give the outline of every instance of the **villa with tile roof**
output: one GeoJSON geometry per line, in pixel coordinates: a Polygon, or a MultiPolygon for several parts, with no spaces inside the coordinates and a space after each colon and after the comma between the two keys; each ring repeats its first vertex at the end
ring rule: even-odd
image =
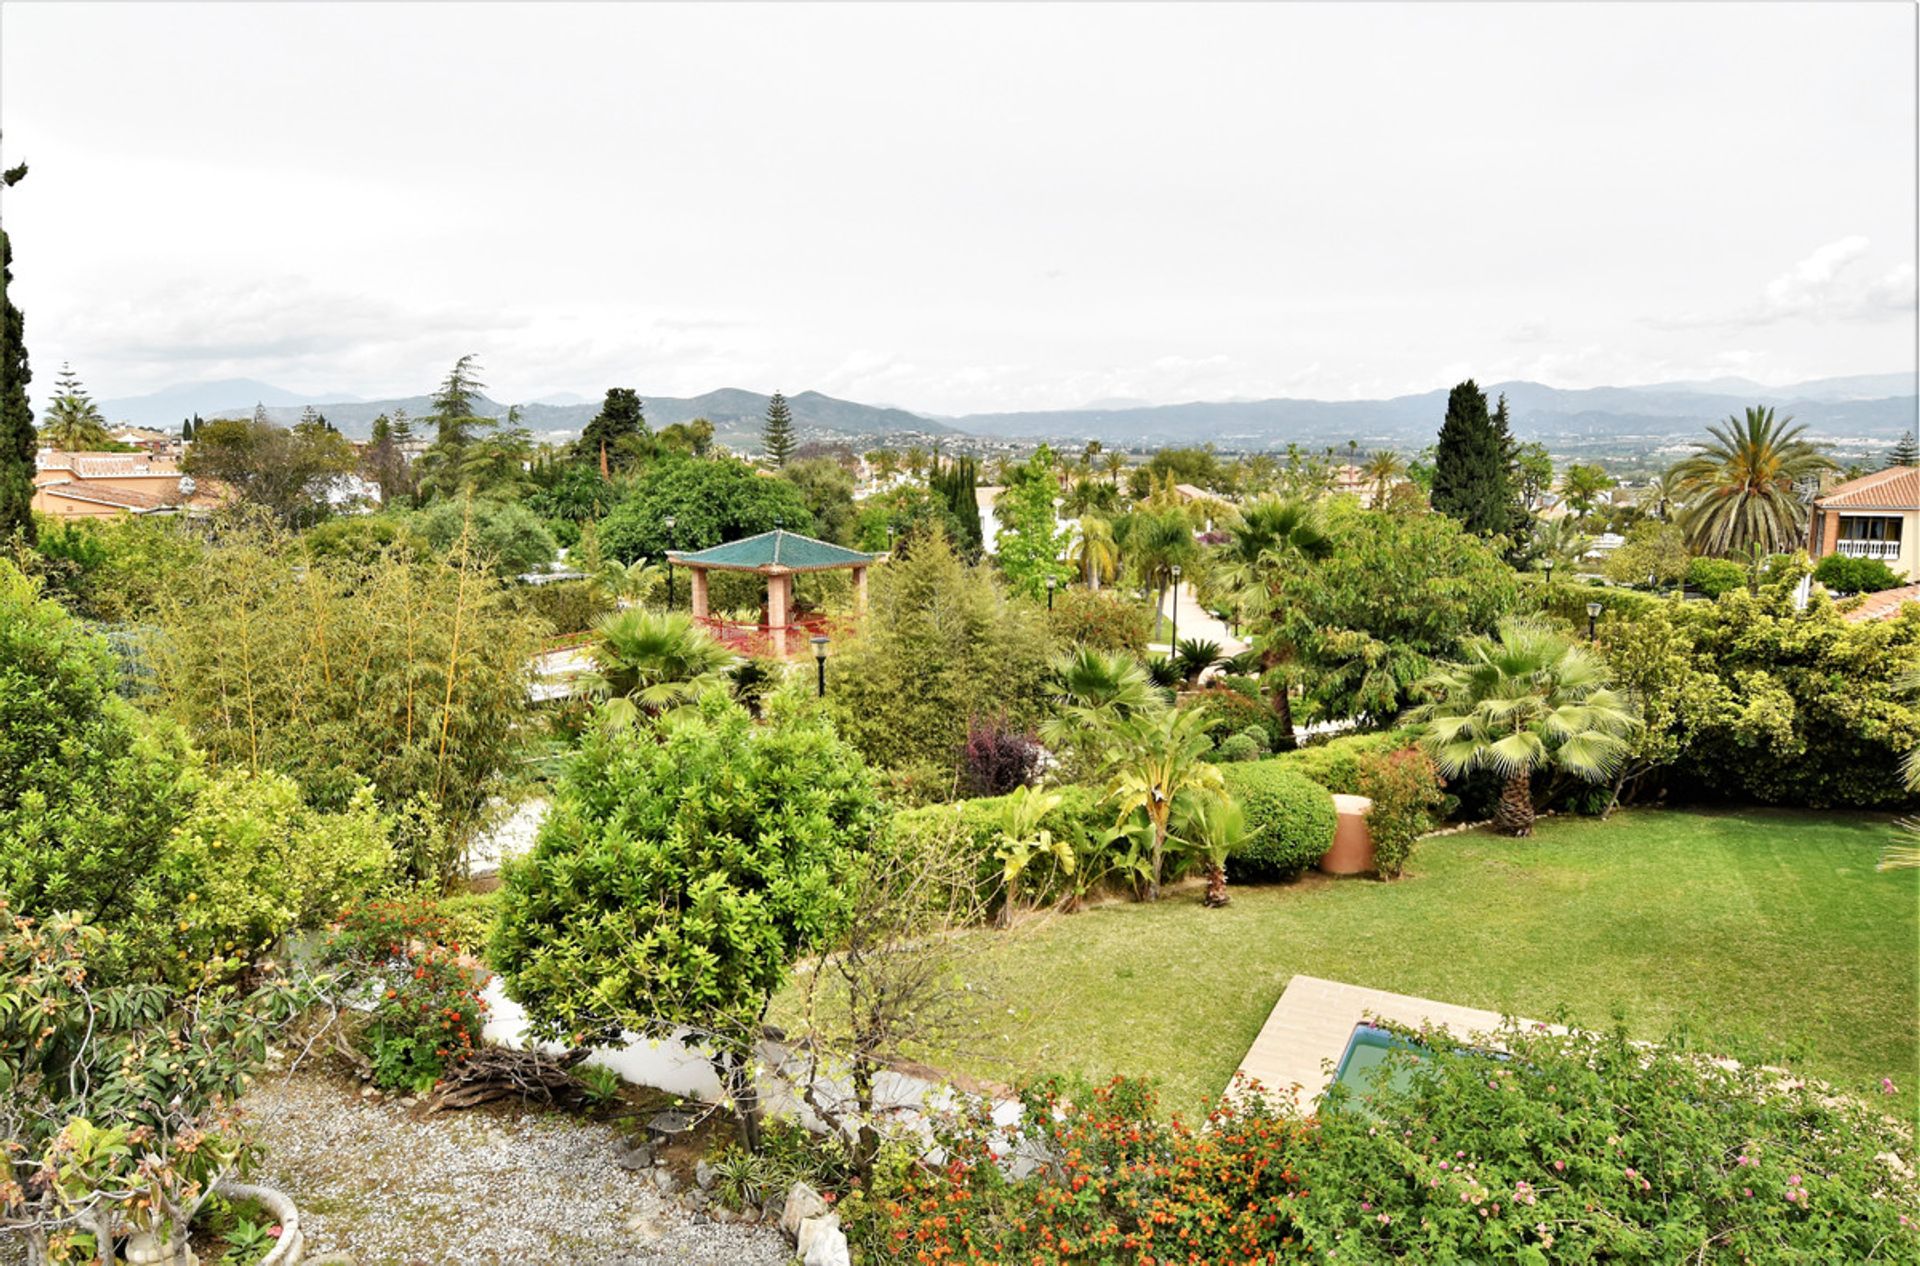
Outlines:
{"type": "Polygon", "coordinates": [[[1829,554],[1878,559],[1907,580],[1920,581],[1920,467],[1895,466],[1830,487],[1814,499],[1809,521],[1809,554],[1815,561],[1829,554]]]}
{"type": "Polygon", "coordinates": [[[107,518],[122,515],[170,514],[212,508],[221,502],[215,490],[186,480],[176,461],[147,452],[68,452],[44,448],[37,453],[32,509],[56,519],[107,518]]]}

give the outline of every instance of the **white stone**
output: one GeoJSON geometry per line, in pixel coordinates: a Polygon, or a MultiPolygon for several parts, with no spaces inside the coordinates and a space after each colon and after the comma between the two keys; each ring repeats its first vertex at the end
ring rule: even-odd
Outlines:
{"type": "Polygon", "coordinates": [[[806,1257],[818,1241],[830,1234],[839,1234],[840,1220],[837,1213],[829,1213],[823,1216],[810,1217],[800,1222],[796,1237],[796,1254],[802,1257],[806,1257]]]}
{"type": "Polygon", "coordinates": [[[845,1235],[836,1227],[817,1238],[803,1259],[804,1266],[851,1266],[850,1250],[845,1235]]]}
{"type": "Polygon", "coordinates": [[[780,1228],[791,1238],[797,1238],[802,1223],[807,1219],[821,1217],[828,1213],[828,1207],[818,1192],[804,1182],[796,1182],[789,1192],[780,1221],[780,1228]]]}

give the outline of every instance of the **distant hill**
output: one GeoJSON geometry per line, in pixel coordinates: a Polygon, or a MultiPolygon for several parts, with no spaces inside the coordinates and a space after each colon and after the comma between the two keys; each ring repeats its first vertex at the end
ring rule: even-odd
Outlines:
{"type": "Polygon", "coordinates": [[[205,417],[245,410],[250,412],[256,404],[299,407],[311,402],[317,405],[356,401],[360,398],[344,391],[314,395],[290,391],[258,380],[239,378],[184,384],[178,384],[146,395],[98,401],[101,411],[108,420],[164,429],[176,429],[182,420],[197,413],[205,417]]]}
{"type": "MultiPolygon", "coordinates": [[[[866,405],[807,391],[788,398],[801,439],[872,440],[892,434],[951,434],[950,426],[901,409],[866,405]]],[[[729,387],[690,398],[641,396],[648,423],[657,428],[703,416],[714,424],[717,440],[734,448],[751,448],[758,443],[769,396],[729,387]]],[[[250,415],[257,401],[266,404],[268,417],[281,424],[295,422],[310,403],[348,437],[367,438],[375,417],[403,408],[415,419],[427,417],[433,411],[430,396],[369,400],[311,400],[272,388],[273,397],[257,389],[242,403],[198,410],[205,417],[250,415]]],[[[581,403],[527,403],[519,406],[521,424],[539,436],[578,434],[601,407],[599,399],[581,403]]],[[[483,396],[475,407],[482,417],[505,417],[507,405],[483,396]]],[[[175,388],[136,400],[181,399],[201,385],[175,388]]],[[[109,419],[143,422],[133,413],[102,404],[109,419]]],[[[150,425],[176,425],[182,415],[178,410],[157,417],[150,425]]]]}
{"type": "MultiPolygon", "coordinates": [[[[1506,394],[1517,434],[1526,439],[1597,442],[1616,439],[1694,436],[1708,423],[1742,412],[1750,405],[1770,405],[1806,424],[1809,433],[1893,438],[1916,425],[1915,375],[1895,374],[1829,379],[1773,389],[1741,380],[1568,390],[1520,380],[1482,385],[1490,399],[1506,394]]],[[[986,436],[1086,440],[1129,446],[1212,442],[1224,448],[1278,448],[1294,442],[1308,447],[1353,441],[1406,447],[1430,443],[1444,416],[1447,388],[1371,401],[1266,400],[968,415],[943,419],[964,432],[986,436]]]]}
{"type": "MultiPolygon", "coordinates": [[[[1150,405],[1128,400],[1105,401],[1085,408],[932,418],[897,407],[862,404],[808,391],[789,397],[800,439],[864,444],[888,437],[932,437],[957,433],[997,439],[1099,440],[1112,448],[1212,442],[1224,449],[1282,449],[1288,444],[1420,447],[1431,442],[1443,418],[1447,388],[1382,400],[1342,401],[1285,398],[1150,405]]],[[[1889,441],[1916,425],[1916,375],[1912,372],[1830,378],[1771,388],[1740,378],[1570,390],[1527,381],[1484,384],[1490,398],[1507,395],[1518,436],[1567,452],[1631,445],[1650,447],[1699,434],[1705,425],[1761,403],[1793,416],[1815,436],[1889,441]]],[[[194,411],[205,417],[244,415],[263,402],[273,420],[291,424],[310,403],[350,437],[365,438],[376,416],[403,408],[418,419],[431,413],[428,396],[362,401],[344,393],[310,397],[250,379],[173,386],[146,396],[101,402],[107,418],[170,429],[194,411]]],[[[704,416],[713,422],[719,441],[736,449],[756,449],[768,398],[757,392],[727,388],[688,398],[642,395],[646,416],[655,428],[704,416]]],[[[519,406],[522,424],[543,439],[576,435],[599,409],[599,402],[561,393],[519,406]]],[[[478,407],[484,416],[503,417],[507,406],[484,397],[478,407]]]]}

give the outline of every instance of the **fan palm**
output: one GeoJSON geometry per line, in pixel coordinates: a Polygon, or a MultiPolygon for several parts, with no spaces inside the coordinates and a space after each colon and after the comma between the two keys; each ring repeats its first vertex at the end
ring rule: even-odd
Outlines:
{"type": "Polygon", "coordinates": [[[649,563],[643,559],[624,565],[613,559],[607,559],[592,573],[592,582],[611,598],[622,605],[643,600],[660,582],[664,572],[661,566],[649,563]]]}
{"type": "MultiPolygon", "coordinates": [[[[1911,791],[1920,792],[1920,748],[1915,748],[1907,753],[1903,759],[1902,770],[1905,785],[1911,791]]],[[[1920,702],[1920,669],[1906,671],[1895,680],[1894,689],[1897,693],[1915,702],[1920,702]]]]}
{"type": "Polygon", "coordinates": [[[1160,710],[1166,706],[1166,698],[1144,665],[1128,654],[1082,647],[1054,663],[1055,691],[1052,714],[1040,725],[1040,738],[1054,750],[1067,752],[1094,746],[1089,740],[1100,734],[1105,721],[1113,717],[1160,710]]]}
{"type": "Polygon", "coordinates": [[[1278,607],[1281,584],[1287,574],[1330,556],[1333,546],[1313,506],[1301,500],[1265,496],[1244,507],[1227,540],[1215,551],[1219,586],[1236,609],[1250,613],[1255,632],[1254,642],[1273,692],[1273,704],[1279,716],[1283,748],[1292,747],[1294,731],[1289,679],[1283,667],[1295,658],[1295,647],[1282,630],[1278,607]]]}
{"type": "Polygon", "coordinates": [[[1675,466],[1684,507],[1680,519],[1695,552],[1719,556],[1756,550],[1773,553],[1796,549],[1804,540],[1808,511],[1800,489],[1835,464],[1800,437],[1805,427],[1793,425],[1791,417],[1776,421],[1772,408],[1749,407],[1743,420],[1733,417],[1709,427],[1710,441],[1696,446],[1696,452],[1675,466]]]}
{"type": "Polygon", "coordinates": [[[1221,908],[1230,903],[1224,864],[1244,842],[1248,833],[1243,809],[1226,795],[1209,795],[1192,796],[1176,828],[1178,842],[1198,856],[1206,872],[1207,882],[1204,904],[1211,908],[1221,908]]]}
{"type": "Polygon", "coordinates": [[[1420,744],[1443,774],[1454,777],[1485,768],[1506,780],[1494,820],[1498,831],[1515,836],[1531,835],[1534,818],[1530,779],[1535,771],[1553,766],[1593,783],[1604,780],[1620,766],[1629,748],[1624,736],[1639,724],[1630,704],[1609,688],[1606,664],[1585,648],[1539,623],[1511,618],[1501,623],[1497,637],[1474,636],[1463,645],[1464,661],[1441,670],[1422,685],[1435,697],[1409,712],[1409,719],[1426,726],[1420,744]]]}
{"type": "Polygon", "coordinates": [[[1114,537],[1112,524],[1103,518],[1087,514],[1079,520],[1079,529],[1068,549],[1068,560],[1079,567],[1083,581],[1092,589],[1098,590],[1103,580],[1110,582],[1117,577],[1120,564],[1119,546],[1114,537]]]}
{"type": "Polygon", "coordinates": [[[1105,732],[1111,754],[1106,798],[1117,807],[1121,826],[1137,813],[1143,816],[1148,835],[1148,900],[1159,899],[1166,849],[1176,808],[1203,794],[1224,794],[1224,783],[1219,769],[1204,758],[1212,746],[1207,730],[1208,716],[1200,709],[1141,712],[1107,721],[1105,732]]]}
{"type": "Polygon", "coordinates": [[[684,614],[633,608],[613,613],[600,622],[591,652],[597,670],[582,680],[588,691],[607,700],[610,720],[634,722],[642,713],[652,717],[689,704],[707,691],[728,686],[728,674],[740,660],[684,614]]]}

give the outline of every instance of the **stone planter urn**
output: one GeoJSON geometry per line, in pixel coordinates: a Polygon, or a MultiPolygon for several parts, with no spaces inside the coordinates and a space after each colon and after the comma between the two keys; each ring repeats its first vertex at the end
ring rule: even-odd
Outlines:
{"type": "Polygon", "coordinates": [[[1329,875],[1348,875],[1368,873],[1376,870],[1375,853],[1366,818],[1373,804],[1369,798],[1355,795],[1335,794],[1332,798],[1336,809],[1337,825],[1333,846],[1317,861],[1318,868],[1329,875]]]}
{"type": "Polygon", "coordinates": [[[253,1200],[269,1211],[281,1228],[281,1234],[275,1247],[259,1261],[258,1266],[298,1266],[304,1260],[304,1240],[298,1210],[293,1201],[283,1193],[273,1188],[230,1181],[220,1184],[216,1189],[221,1196],[233,1200],[253,1200]]]}

